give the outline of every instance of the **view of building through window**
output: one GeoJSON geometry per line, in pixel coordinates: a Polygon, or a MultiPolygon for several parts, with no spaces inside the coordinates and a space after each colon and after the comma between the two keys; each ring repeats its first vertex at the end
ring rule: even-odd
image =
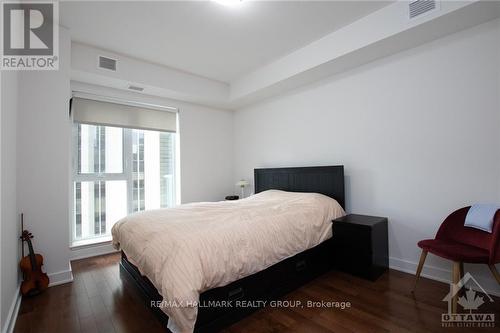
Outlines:
{"type": "Polygon", "coordinates": [[[74,123],[74,214],[73,241],[93,239],[104,236],[109,236],[111,228],[115,222],[129,213],[152,209],[171,207],[175,202],[174,170],[175,166],[175,133],[82,124],[74,123]]]}

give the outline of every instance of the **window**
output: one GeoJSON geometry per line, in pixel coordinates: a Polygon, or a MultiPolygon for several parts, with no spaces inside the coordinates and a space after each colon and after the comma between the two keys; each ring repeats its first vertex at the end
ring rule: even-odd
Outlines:
{"type": "Polygon", "coordinates": [[[73,215],[72,238],[73,245],[96,242],[109,239],[113,224],[130,213],[152,209],[171,207],[175,204],[175,146],[176,134],[171,132],[128,128],[95,124],[80,123],[75,121],[73,125],[73,215]]]}

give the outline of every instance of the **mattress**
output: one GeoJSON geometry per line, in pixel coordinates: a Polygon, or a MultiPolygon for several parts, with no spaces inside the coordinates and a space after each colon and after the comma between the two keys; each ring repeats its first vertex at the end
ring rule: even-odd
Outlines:
{"type": "Polygon", "coordinates": [[[299,193],[274,190],[268,190],[242,200],[185,204],[173,208],[154,210],[132,214],[117,222],[112,229],[113,245],[127,255],[128,260],[138,268],[140,272],[152,282],[163,298],[162,309],[169,317],[168,327],[175,332],[192,332],[196,321],[199,295],[206,290],[227,285],[232,282],[260,271],[298,253],[314,247],[332,236],[331,220],[345,215],[341,206],[333,199],[323,195],[314,193],[299,193]]]}

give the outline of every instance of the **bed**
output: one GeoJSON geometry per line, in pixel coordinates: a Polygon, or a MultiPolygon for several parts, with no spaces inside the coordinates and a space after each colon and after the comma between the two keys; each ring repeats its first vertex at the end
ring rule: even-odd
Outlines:
{"type": "Polygon", "coordinates": [[[332,265],[331,219],[342,216],[345,202],[343,166],[254,169],[255,196],[232,203],[201,203],[170,210],[155,211],[139,216],[132,216],[130,221],[123,221],[113,230],[114,242],[122,242],[121,272],[131,278],[143,294],[147,303],[163,322],[173,331],[213,332],[233,323],[257,309],[267,301],[276,299],[330,269],[332,265]],[[158,243],[135,241],[134,246],[127,246],[127,239],[133,237],[149,237],[147,231],[170,235],[170,239],[156,237],[158,243]],[[222,248],[210,249],[217,243],[214,235],[226,238],[224,244],[234,256],[225,254],[222,248]],[[224,226],[232,223],[243,232],[241,237],[231,229],[232,234],[225,234],[224,226]],[[151,223],[157,219],[174,217],[179,220],[177,228],[174,223],[151,223]],[[269,212],[275,219],[266,226],[266,220],[259,211],[269,212]],[[196,237],[196,227],[206,228],[211,227],[202,231],[204,238],[196,237]],[[183,265],[187,258],[191,261],[193,251],[203,259],[194,258],[189,265],[183,265]],[[195,241],[190,245],[175,244],[179,239],[195,241]],[[162,259],[159,264],[152,265],[154,255],[162,259]],[[192,222],[197,216],[203,217],[203,224],[192,222]],[[328,224],[315,222],[329,218],[328,224]],[[264,250],[270,242],[277,245],[264,250]],[[181,285],[185,279],[187,285],[184,291],[181,285]],[[189,295],[193,288],[201,292],[189,295]],[[216,219],[225,219],[229,220],[219,224],[216,219]],[[179,272],[172,272],[177,266],[182,267],[179,272]],[[228,264],[222,271],[220,263],[228,264]],[[237,260],[243,254],[249,258],[237,260]],[[181,221],[187,213],[189,220],[181,221]],[[284,235],[282,231],[289,231],[291,235],[284,235]],[[169,320],[167,312],[176,320],[169,320]],[[311,221],[303,221],[306,217],[311,217],[311,221]],[[304,218],[298,215],[304,210],[304,218]],[[241,244],[242,250],[234,245],[241,244]],[[277,230],[267,230],[272,227],[277,230]]]}

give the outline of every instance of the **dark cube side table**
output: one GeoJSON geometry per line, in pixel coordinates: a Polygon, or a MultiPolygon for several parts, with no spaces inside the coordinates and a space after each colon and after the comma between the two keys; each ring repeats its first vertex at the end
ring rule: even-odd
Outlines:
{"type": "Polygon", "coordinates": [[[333,220],[333,268],[374,281],[386,271],[389,265],[388,248],[388,219],[384,217],[379,217],[354,214],[350,214],[343,217],[333,220]]]}

